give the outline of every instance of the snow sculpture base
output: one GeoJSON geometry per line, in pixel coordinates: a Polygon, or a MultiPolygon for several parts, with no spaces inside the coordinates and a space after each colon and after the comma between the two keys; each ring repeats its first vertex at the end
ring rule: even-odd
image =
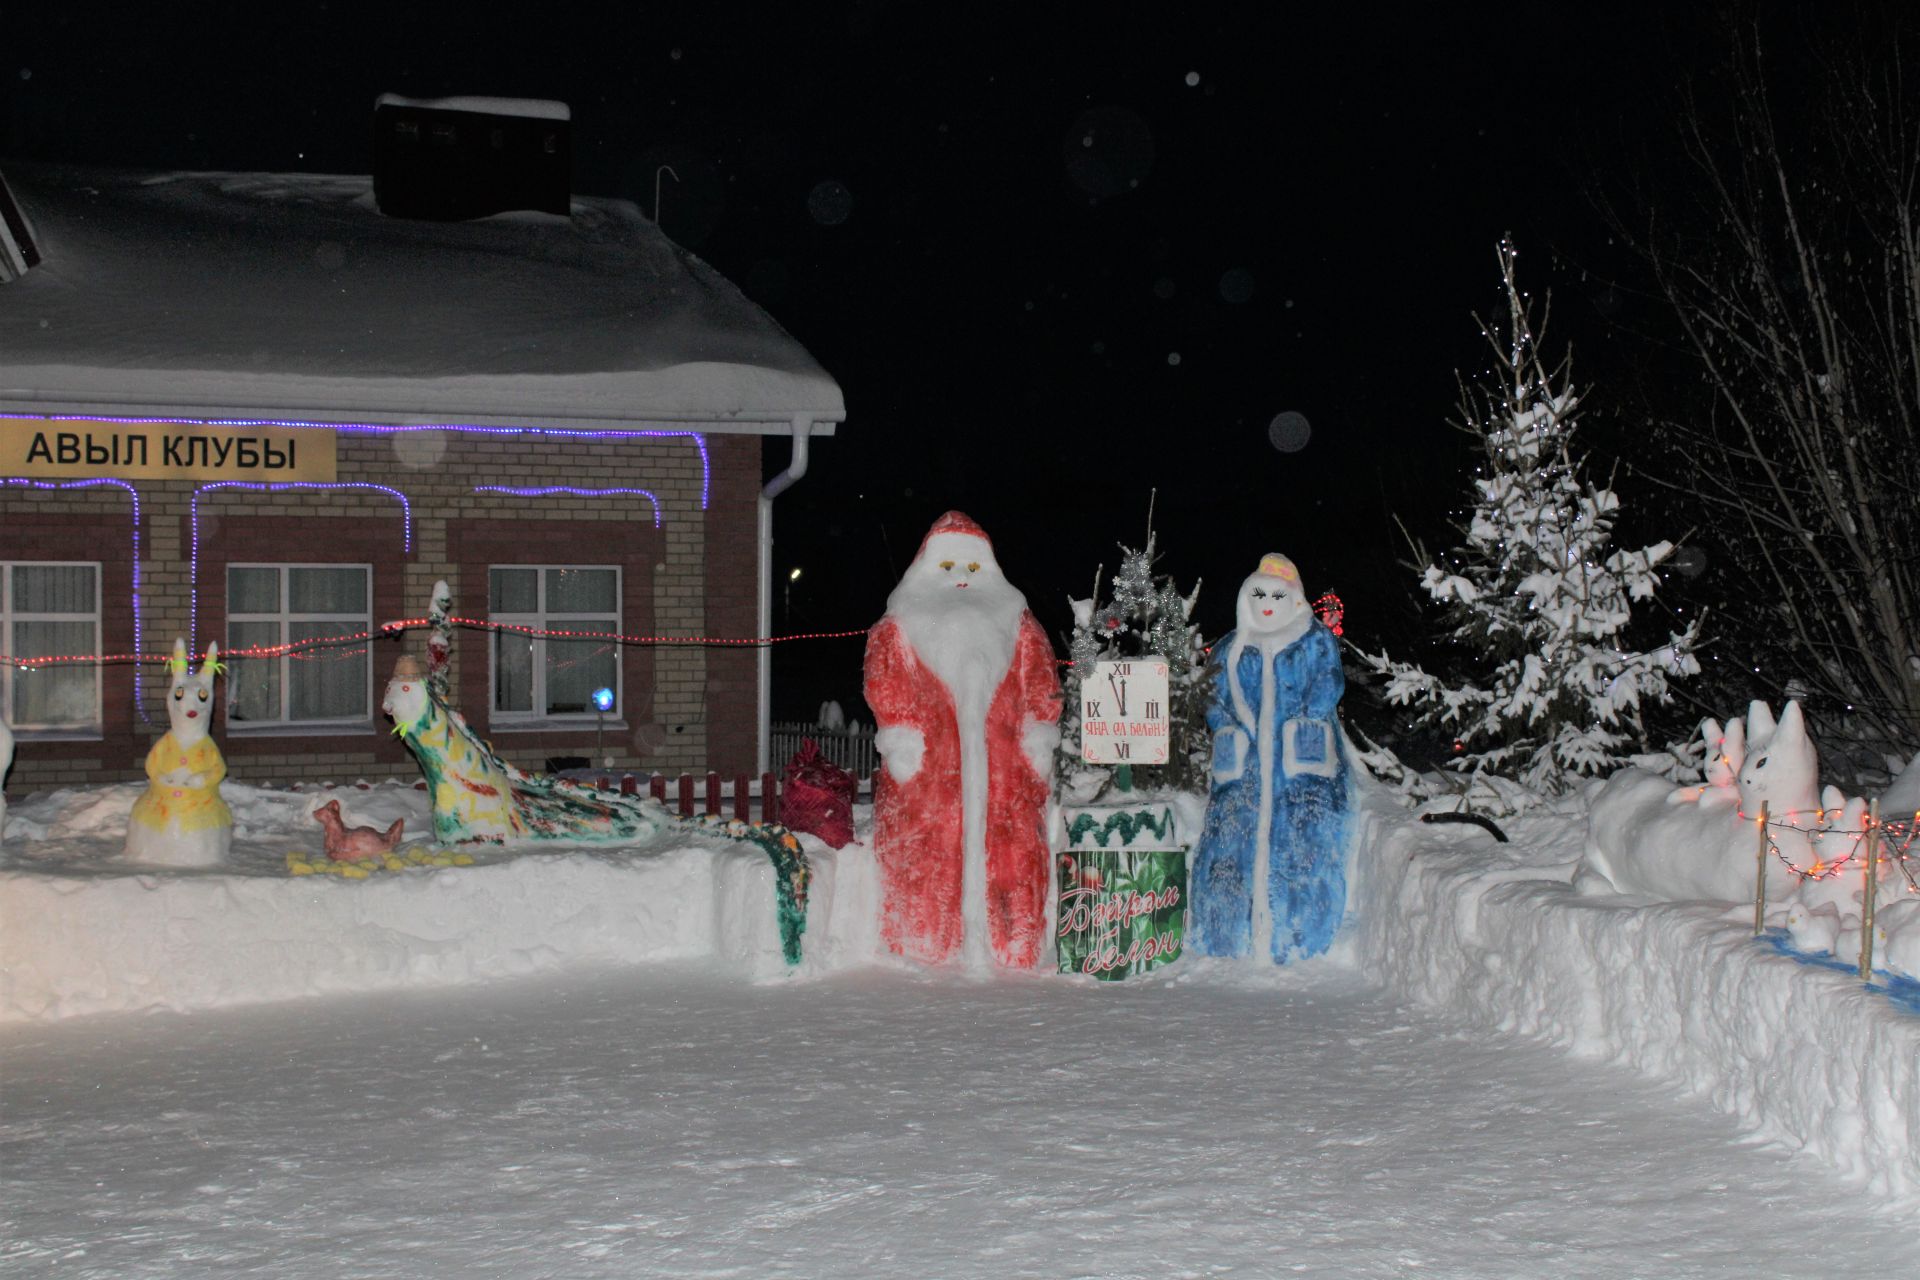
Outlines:
{"type": "Polygon", "coordinates": [[[1064,809],[1069,847],[1058,858],[1059,883],[1057,941],[1060,972],[1086,974],[1104,980],[1119,980],[1174,963],[1183,948],[1187,885],[1186,847],[1175,843],[1174,813],[1167,804],[1114,804],[1064,809]]]}
{"type": "Polygon", "coordinates": [[[811,890],[805,964],[791,964],[776,902],[777,870],[751,843],[667,840],[628,856],[558,845],[400,856],[400,870],[370,863],[286,863],[290,875],[266,874],[267,843],[242,834],[238,870],[156,871],[117,865],[77,849],[78,868],[20,863],[0,870],[0,1025],[106,1013],[205,1009],[309,997],[472,985],[571,969],[680,963],[756,982],[871,961],[875,948],[872,880],[854,848],[822,857],[823,873],[811,890]]]}
{"type": "Polygon", "coordinates": [[[183,831],[174,826],[154,828],[136,819],[129,823],[123,855],[127,861],[150,867],[181,869],[203,869],[223,866],[229,858],[232,834],[231,824],[193,831],[183,831]]]}

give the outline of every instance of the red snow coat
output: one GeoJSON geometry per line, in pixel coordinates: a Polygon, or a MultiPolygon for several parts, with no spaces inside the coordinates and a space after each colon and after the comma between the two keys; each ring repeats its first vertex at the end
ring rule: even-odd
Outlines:
{"type": "MultiPolygon", "coordinates": [[[[882,937],[892,951],[932,964],[949,959],[963,943],[962,890],[964,856],[962,754],[955,701],[947,686],[922,664],[891,615],[870,630],[865,663],[865,697],[879,728],[909,727],[919,731],[926,743],[919,770],[907,781],[896,780],[883,765],[874,783],[874,846],[883,886],[882,937]]],[[[988,938],[998,963],[1011,967],[1034,967],[1045,943],[1046,900],[1051,865],[1045,815],[1051,779],[1035,771],[1021,740],[1029,723],[1058,723],[1062,696],[1052,648],[1030,611],[1021,610],[1013,659],[993,694],[985,725],[988,775],[985,840],[988,938]]]]}

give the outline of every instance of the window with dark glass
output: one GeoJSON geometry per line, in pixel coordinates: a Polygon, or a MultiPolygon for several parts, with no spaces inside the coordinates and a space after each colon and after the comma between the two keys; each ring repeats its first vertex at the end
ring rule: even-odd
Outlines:
{"type": "Polygon", "coordinates": [[[491,645],[492,711],[495,722],[595,715],[594,690],[612,689],[615,700],[609,714],[618,715],[622,706],[616,635],[620,634],[620,570],[615,567],[575,566],[498,566],[489,571],[489,617],[496,626],[491,645]]]}

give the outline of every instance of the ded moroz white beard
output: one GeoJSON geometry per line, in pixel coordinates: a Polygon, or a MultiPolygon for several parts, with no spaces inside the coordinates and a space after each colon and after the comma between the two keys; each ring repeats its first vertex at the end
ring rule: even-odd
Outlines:
{"type": "Polygon", "coordinates": [[[941,535],[932,540],[889,597],[887,612],[895,618],[920,662],[949,687],[961,726],[983,724],[995,691],[1012,664],[1025,597],[1004,578],[978,539],[956,535],[941,535]],[[955,586],[955,577],[937,567],[942,559],[953,558],[964,565],[970,555],[981,570],[965,576],[966,587],[955,586]],[[948,547],[949,538],[959,545],[948,547]]]}

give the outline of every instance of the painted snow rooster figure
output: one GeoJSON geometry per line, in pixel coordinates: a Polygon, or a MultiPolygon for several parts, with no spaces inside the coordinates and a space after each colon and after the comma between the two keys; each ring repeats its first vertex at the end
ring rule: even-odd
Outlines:
{"type": "Polygon", "coordinates": [[[444,843],[537,840],[590,841],[628,840],[655,835],[668,824],[663,810],[643,798],[609,793],[568,781],[523,773],[496,755],[459,714],[430,693],[428,681],[416,658],[406,654],[398,659],[381,706],[427,775],[435,840],[444,843]]]}
{"type": "Polygon", "coordinates": [[[1204,955],[1241,957],[1265,945],[1277,964],[1327,951],[1344,914],[1350,814],[1350,770],[1336,711],[1345,683],[1333,634],[1313,616],[1295,565],[1285,556],[1269,553],[1242,586],[1237,603],[1237,628],[1215,645],[1215,686],[1206,718],[1213,732],[1211,787],[1203,830],[1194,854],[1189,944],[1204,955]]]}
{"type": "Polygon", "coordinates": [[[1046,901],[1051,863],[1045,830],[1052,754],[1057,746],[1061,696],[1053,651],[1020,592],[1005,580],[984,531],[967,516],[952,511],[935,522],[868,638],[864,694],[876,718],[883,767],[876,780],[874,845],[883,883],[882,934],[891,950],[927,962],[942,962],[960,954],[970,966],[1034,967],[1045,942],[1046,901]]]}
{"type": "Polygon", "coordinates": [[[176,640],[170,664],[171,676],[167,704],[171,730],[154,744],[144,762],[149,787],[135,802],[130,815],[124,850],[126,858],[150,865],[178,867],[210,867],[225,863],[230,847],[234,819],[218,788],[227,773],[219,747],[208,737],[214,710],[213,683],[222,666],[217,660],[218,645],[210,643],[198,672],[190,671],[185,640],[176,640]]]}
{"type": "Polygon", "coordinates": [[[429,611],[429,669],[423,670],[417,658],[404,654],[397,661],[381,705],[426,775],[435,840],[441,843],[547,841],[618,844],[644,841],[680,825],[720,839],[753,845],[767,855],[774,871],[777,915],[782,950],[788,964],[800,963],[811,871],[798,839],[784,827],[710,818],[678,818],[649,797],[610,792],[564,779],[525,774],[497,755],[447,702],[452,626],[450,588],[444,580],[434,585],[429,611]]]}

